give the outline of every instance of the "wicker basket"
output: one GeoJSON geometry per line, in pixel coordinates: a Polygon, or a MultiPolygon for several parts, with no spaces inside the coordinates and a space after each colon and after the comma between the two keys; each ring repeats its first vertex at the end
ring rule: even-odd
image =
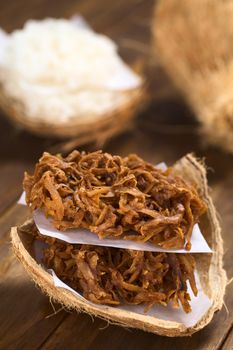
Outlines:
{"type": "Polygon", "coordinates": [[[73,118],[66,122],[60,122],[58,123],[48,118],[48,121],[44,121],[30,117],[27,113],[22,102],[13,98],[5,93],[4,86],[0,86],[0,107],[8,118],[15,124],[26,129],[35,134],[46,136],[51,136],[63,139],[68,138],[76,138],[76,145],[88,142],[104,140],[109,137],[120,132],[128,127],[133,118],[145,103],[146,98],[145,87],[144,85],[139,88],[125,92],[126,97],[125,102],[114,109],[111,112],[96,116],[95,114],[86,116],[88,118],[73,118]]]}

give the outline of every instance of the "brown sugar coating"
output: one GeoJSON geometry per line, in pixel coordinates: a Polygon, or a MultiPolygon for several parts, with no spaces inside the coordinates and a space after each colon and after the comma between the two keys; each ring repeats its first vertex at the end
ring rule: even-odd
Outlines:
{"type": "Polygon", "coordinates": [[[38,208],[42,209],[46,216],[52,217],[54,226],[61,231],[71,228],[86,228],[95,233],[101,238],[114,237],[128,239],[140,242],[145,242],[149,241],[166,249],[179,249],[185,247],[189,250],[191,246],[190,241],[194,224],[198,222],[199,218],[206,210],[206,206],[193,186],[187,183],[180,177],[173,175],[171,169],[164,171],[157,169],[151,164],[147,163],[136,155],[130,155],[126,157],[114,156],[100,151],[89,153],[74,151],[66,157],[44,153],[35,167],[33,175],[25,174],[24,182],[27,204],[34,210],[38,208]]]}
{"type": "Polygon", "coordinates": [[[43,262],[46,268],[52,268],[61,280],[80,293],[87,299],[97,304],[102,304],[114,306],[132,304],[137,305],[142,303],[145,307],[145,312],[158,303],[165,306],[170,302],[174,308],[178,308],[182,306],[183,310],[187,313],[191,311],[190,300],[190,296],[187,290],[188,281],[195,296],[198,293],[195,281],[194,271],[195,267],[195,260],[191,254],[158,253],[106,247],[101,247],[86,245],[74,245],[52,238],[40,235],[35,225],[29,230],[36,240],[44,240],[47,244],[43,254],[43,262]]]}

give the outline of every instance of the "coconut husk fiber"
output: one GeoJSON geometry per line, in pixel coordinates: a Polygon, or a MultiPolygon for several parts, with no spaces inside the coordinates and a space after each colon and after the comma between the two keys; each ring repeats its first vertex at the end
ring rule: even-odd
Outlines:
{"type": "MultiPolygon", "coordinates": [[[[174,167],[174,172],[183,176],[188,181],[195,182],[199,192],[205,201],[208,207],[206,214],[202,218],[200,223],[201,229],[208,243],[213,250],[213,254],[195,254],[197,264],[197,268],[202,288],[212,301],[212,305],[195,326],[187,328],[183,324],[169,321],[165,321],[148,315],[143,315],[121,309],[117,309],[110,307],[102,308],[97,305],[91,304],[85,301],[67,290],[55,287],[53,283],[52,276],[40,265],[36,261],[33,256],[31,249],[31,240],[28,234],[22,232],[19,226],[11,228],[11,235],[13,250],[29,275],[34,281],[50,298],[62,304],[67,308],[88,313],[105,319],[123,326],[142,329],[142,330],[166,336],[183,336],[190,335],[206,326],[211,320],[215,312],[222,308],[226,283],[226,274],[223,268],[222,257],[223,259],[223,244],[221,236],[221,232],[215,209],[209,194],[205,168],[193,155],[189,154],[177,162],[174,167]]],[[[32,219],[23,224],[23,226],[32,224],[32,219]]]]}
{"type": "Polygon", "coordinates": [[[215,0],[158,0],[156,8],[152,28],[154,40],[153,45],[156,56],[170,77],[188,102],[201,124],[201,128],[208,142],[219,146],[226,151],[233,152],[233,30],[233,1],[215,0]]]}

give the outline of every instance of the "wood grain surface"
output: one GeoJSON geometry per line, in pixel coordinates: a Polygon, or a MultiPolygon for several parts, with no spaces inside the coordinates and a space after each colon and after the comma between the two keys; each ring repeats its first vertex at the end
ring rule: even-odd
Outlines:
{"type": "MultiPolygon", "coordinates": [[[[212,350],[217,349],[229,350],[233,348],[233,283],[228,285],[225,298],[225,307],[216,314],[212,322],[203,330],[188,338],[166,338],[136,330],[130,330],[109,324],[103,320],[74,312],[68,312],[57,305],[53,305],[29,279],[19,262],[12,255],[9,236],[10,227],[24,221],[29,215],[28,210],[15,203],[22,190],[21,185],[24,170],[30,170],[41,153],[57,145],[57,140],[36,137],[14,127],[1,114],[0,119],[1,136],[0,141],[0,323],[0,349],[57,349],[76,349],[80,350],[125,349],[131,350],[146,349],[212,350]]],[[[152,99],[148,109],[137,118],[133,129],[107,142],[104,147],[105,151],[123,155],[134,152],[154,163],[164,160],[170,165],[187,152],[194,151],[197,156],[205,158],[209,171],[208,176],[213,198],[221,219],[225,251],[224,263],[229,280],[233,275],[233,157],[218,150],[207,146],[198,131],[198,126],[190,112],[161,69],[157,65],[151,55],[150,45],[151,41],[150,26],[154,3],[150,0],[120,0],[116,1],[98,0],[55,0],[10,0],[1,2],[0,26],[9,31],[20,27],[28,18],[67,17],[80,13],[88,20],[95,30],[108,35],[118,43],[122,57],[129,63],[140,62],[144,65],[152,99]]],[[[85,145],[82,149],[94,150],[96,145],[85,145]]]]}

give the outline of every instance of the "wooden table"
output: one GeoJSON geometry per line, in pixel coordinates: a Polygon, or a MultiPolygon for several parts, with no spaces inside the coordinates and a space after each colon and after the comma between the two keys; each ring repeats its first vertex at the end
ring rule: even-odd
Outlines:
{"type": "MultiPolygon", "coordinates": [[[[227,287],[225,299],[226,307],[216,314],[211,324],[203,330],[189,338],[166,338],[136,330],[124,329],[97,318],[93,319],[88,315],[62,310],[59,305],[53,305],[30,280],[20,264],[12,255],[9,236],[10,227],[24,221],[28,214],[26,210],[15,203],[22,190],[21,185],[24,169],[30,169],[41,153],[57,143],[57,141],[36,137],[13,127],[1,116],[0,160],[1,164],[0,179],[0,333],[0,349],[17,349],[21,350],[42,349],[96,349],[134,349],[180,349],[205,349],[233,349],[233,283],[227,287]]],[[[156,66],[150,54],[150,26],[153,4],[152,0],[119,0],[115,1],[99,0],[68,0],[64,1],[52,0],[9,0],[1,2],[0,23],[3,28],[10,31],[21,26],[28,18],[42,18],[47,16],[66,17],[80,13],[88,20],[95,30],[108,35],[119,44],[122,56],[130,63],[139,60],[145,64],[148,78],[150,76],[150,91],[153,98],[148,110],[138,117],[132,130],[112,139],[104,145],[104,150],[122,155],[132,152],[136,152],[147,160],[156,163],[163,160],[170,164],[186,153],[192,151],[201,157],[205,157],[209,171],[208,175],[214,201],[220,214],[224,240],[225,253],[224,262],[229,278],[233,276],[233,200],[233,157],[213,148],[207,148],[198,132],[198,127],[192,115],[161,69],[156,66]]],[[[94,144],[82,148],[95,149],[94,144]]]]}

